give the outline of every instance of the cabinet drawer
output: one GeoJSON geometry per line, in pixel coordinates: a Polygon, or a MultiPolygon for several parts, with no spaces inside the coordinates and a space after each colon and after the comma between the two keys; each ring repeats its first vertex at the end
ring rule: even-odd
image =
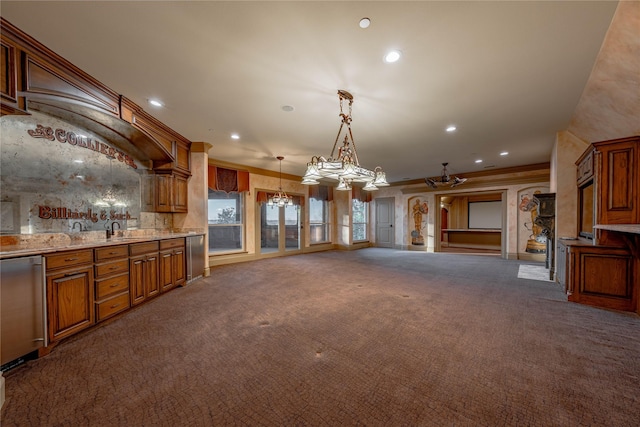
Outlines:
{"type": "Polygon", "coordinates": [[[124,272],[128,272],[129,266],[129,262],[128,257],[124,259],[115,261],[107,263],[101,264],[95,266],[95,274],[96,278],[104,277],[105,276],[124,272]]]}
{"type": "Polygon", "coordinates": [[[125,291],[129,289],[129,274],[122,274],[117,276],[107,279],[96,281],[96,300],[100,300],[110,295],[116,294],[125,291]]]}
{"type": "Polygon", "coordinates": [[[169,249],[179,247],[184,247],[185,245],[185,239],[183,238],[174,238],[176,239],[172,239],[162,240],[160,242],[160,250],[169,249]]]}
{"type": "Polygon", "coordinates": [[[133,256],[158,251],[159,246],[157,241],[152,241],[154,242],[149,242],[133,244],[129,245],[130,251],[130,255],[133,256]]]}
{"type": "Polygon", "coordinates": [[[55,269],[59,269],[79,265],[93,263],[93,250],[89,249],[87,250],[59,253],[52,255],[47,255],[46,258],[48,270],[55,269]]]}
{"type": "Polygon", "coordinates": [[[125,258],[129,256],[128,249],[128,245],[123,245],[121,246],[117,246],[95,249],[95,261],[98,262],[111,259],[118,258],[125,258]]]}
{"type": "Polygon", "coordinates": [[[103,320],[110,316],[129,308],[129,296],[128,292],[96,304],[97,321],[103,320]]]}

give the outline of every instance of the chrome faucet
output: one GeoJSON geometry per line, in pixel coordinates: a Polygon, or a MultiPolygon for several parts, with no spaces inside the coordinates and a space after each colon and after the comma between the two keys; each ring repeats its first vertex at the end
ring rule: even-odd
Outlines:
{"type": "Polygon", "coordinates": [[[74,231],[76,226],[77,225],[78,225],[80,233],[81,232],[83,231],[82,224],[79,222],[77,221],[73,223],[71,231],[74,231]]]}

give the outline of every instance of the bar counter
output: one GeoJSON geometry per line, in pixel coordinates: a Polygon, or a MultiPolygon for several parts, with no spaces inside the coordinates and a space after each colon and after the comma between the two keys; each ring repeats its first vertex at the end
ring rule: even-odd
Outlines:
{"type": "Polygon", "coordinates": [[[144,230],[132,230],[118,231],[114,237],[106,238],[105,232],[99,231],[94,231],[70,233],[50,233],[7,235],[0,236],[0,259],[5,259],[49,254],[61,251],[95,248],[168,239],[186,237],[197,235],[203,235],[205,231],[178,231],[142,229],[144,230]]]}

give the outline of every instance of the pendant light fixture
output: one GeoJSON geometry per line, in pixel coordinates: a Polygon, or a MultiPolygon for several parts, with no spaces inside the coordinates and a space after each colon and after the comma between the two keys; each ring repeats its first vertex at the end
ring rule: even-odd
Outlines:
{"type": "Polygon", "coordinates": [[[275,207],[273,206],[282,207],[293,206],[293,198],[289,196],[283,191],[282,186],[282,160],[285,158],[282,156],[275,157],[279,160],[280,164],[280,184],[277,193],[269,197],[267,203],[268,206],[275,207]]]}
{"type": "Polygon", "coordinates": [[[341,124],[329,158],[321,156],[313,156],[311,162],[307,163],[307,169],[301,184],[312,185],[320,184],[318,179],[326,178],[338,181],[337,190],[350,190],[353,182],[365,183],[363,190],[374,191],[383,186],[388,186],[385,173],[379,165],[373,171],[360,166],[351,128],[353,97],[350,93],[344,90],[338,90],[340,109],[341,124]],[[336,148],[344,128],[345,134],[342,145],[339,149],[335,158],[336,148]],[[348,101],[348,112],[344,113],[343,106],[344,101],[348,101]]]}

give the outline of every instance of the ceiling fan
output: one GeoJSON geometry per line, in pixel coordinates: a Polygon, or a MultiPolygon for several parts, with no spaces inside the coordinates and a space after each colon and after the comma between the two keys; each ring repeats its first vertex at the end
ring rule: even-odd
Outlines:
{"type": "Polygon", "coordinates": [[[446,167],[448,165],[448,161],[444,163],[442,163],[443,169],[439,180],[434,179],[430,178],[425,178],[425,182],[430,188],[436,189],[440,186],[449,185],[453,188],[465,182],[466,182],[467,178],[460,178],[456,176],[452,177],[448,174],[446,167]]]}

